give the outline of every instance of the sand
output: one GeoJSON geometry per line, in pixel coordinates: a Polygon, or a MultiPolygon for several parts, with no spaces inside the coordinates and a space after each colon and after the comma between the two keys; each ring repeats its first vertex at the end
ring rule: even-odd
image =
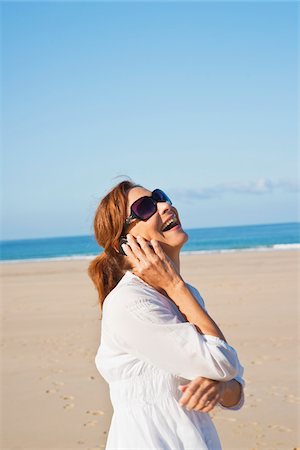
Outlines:
{"type": "MultiPolygon", "coordinates": [[[[2,325],[1,382],[1,449],[10,449],[86,449],[104,449],[112,414],[108,386],[97,371],[94,359],[100,340],[101,325],[96,293],[86,273],[89,260],[61,261],[2,264],[2,295],[1,318],[2,325]]],[[[181,260],[183,278],[197,287],[205,301],[208,311],[221,328],[228,342],[235,347],[245,369],[246,403],[240,411],[215,410],[210,413],[218,430],[224,450],[239,449],[244,450],[291,450],[300,446],[299,429],[299,366],[296,361],[299,350],[299,333],[297,334],[297,317],[299,297],[299,250],[241,252],[212,254],[182,255],[181,260]]]]}

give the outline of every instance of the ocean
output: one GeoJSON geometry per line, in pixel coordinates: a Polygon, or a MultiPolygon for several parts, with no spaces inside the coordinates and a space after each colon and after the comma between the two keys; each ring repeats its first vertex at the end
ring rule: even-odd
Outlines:
{"type": "MultiPolygon", "coordinates": [[[[191,253],[229,252],[240,251],[265,250],[274,250],[295,249],[300,248],[300,222],[294,222],[292,223],[284,223],[251,225],[188,229],[184,230],[189,234],[189,239],[182,249],[182,252],[191,253]]],[[[0,260],[4,262],[63,259],[76,259],[89,258],[102,252],[102,250],[96,242],[93,236],[71,236],[69,237],[59,237],[47,238],[1,241],[0,246],[1,249],[0,260]]]]}

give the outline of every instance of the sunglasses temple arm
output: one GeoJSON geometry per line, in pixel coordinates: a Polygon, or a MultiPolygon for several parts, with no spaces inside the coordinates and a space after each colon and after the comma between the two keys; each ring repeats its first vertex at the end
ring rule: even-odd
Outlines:
{"type": "Polygon", "coordinates": [[[133,214],[132,214],[127,218],[126,219],[124,223],[124,232],[125,232],[127,227],[128,227],[132,220],[133,220],[137,217],[133,214]]]}

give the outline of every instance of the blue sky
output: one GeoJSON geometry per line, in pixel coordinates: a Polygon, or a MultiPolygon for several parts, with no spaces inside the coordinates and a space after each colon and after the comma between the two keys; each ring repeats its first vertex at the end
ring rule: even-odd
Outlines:
{"type": "Polygon", "coordinates": [[[2,40],[3,148],[3,176],[2,239],[91,234],[94,212],[101,197],[125,175],[149,189],[160,187],[168,193],[181,214],[185,228],[299,221],[299,155],[297,151],[297,18],[299,6],[294,2],[212,2],[9,2],[2,4],[3,35],[2,40]]]}

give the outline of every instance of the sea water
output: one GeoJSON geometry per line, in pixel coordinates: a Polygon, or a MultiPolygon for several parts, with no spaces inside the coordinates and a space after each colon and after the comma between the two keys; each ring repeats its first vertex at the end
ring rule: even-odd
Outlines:
{"type": "MultiPolygon", "coordinates": [[[[274,250],[295,249],[300,248],[300,222],[289,223],[267,224],[203,228],[186,229],[189,239],[182,249],[182,252],[199,253],[222,252],[261,250],[274,250]]],[[[71,236],[67,237],[60,237],[2,241],[1,248],[0,260],[6,262],[30,260],[65,259],[73,259],[90,258],[102,252],[102,248],[97,244],[93,236],[71,236]]]]}

